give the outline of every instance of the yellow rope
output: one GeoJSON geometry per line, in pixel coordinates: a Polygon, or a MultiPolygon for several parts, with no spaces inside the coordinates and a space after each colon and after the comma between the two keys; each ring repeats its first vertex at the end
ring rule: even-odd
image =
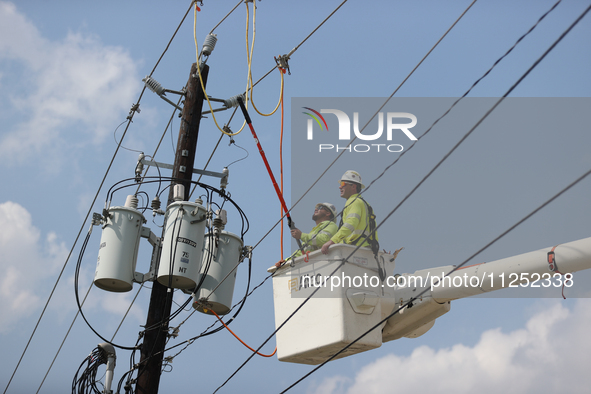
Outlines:
{"type": "MultiPolygon", "coordinates": [[[[250,90],[250,99],[252,106],[259,115],[266,116],[270,116],[274,114],[278,109],[281,103],[283,95],[284,83],[284,79],[283,72],[280,70],[281,83],[280,88],[280,95],[279,100],[275,108],[271,113],[265,114],[258,110],[254,103],[253,98],[253,89],[254,89],[252,76],[251,71],[252,58],[253,56],[255,39],[256,31],[256,6],[253,2],[253,34],[251,46],[249,53],[248,40],[248,15],[247,18],[247,26],[246,47],[247,51],[248,71],[248,79],[247,91],[250,90]]],[[[247,6],[247,12],[248,10],[248,4],[247,6]]]]}

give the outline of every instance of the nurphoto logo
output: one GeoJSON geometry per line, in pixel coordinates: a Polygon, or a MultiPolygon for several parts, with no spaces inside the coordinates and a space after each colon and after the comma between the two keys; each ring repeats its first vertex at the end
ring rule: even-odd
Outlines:
{"type": "Polygon", "coordinates": [[[403,112],[387,112],[385,116],[383,112],[378,112],[378,129],[374,134],[362,133],[359,127],[359,112],[353,112],[353,131],[355,138],[364,141],[375,141],[373,143],[350,144],[352,139],[351,128],[351,121],[349,115],[343,111],[336,109],[321,109],[318,111],[308,107],[303,107],[307,112],[302,112],[310,117],[307,121],[307,140],[313,140],[315,123],[321,132],[329,132],[328,124],[325,118],[322,114],[332,114],[336,116],[338,123],[338,140],[341,144],[333,144],[323,143],[319,144],[319,153],[333,151],[338,152],[344,150],[351,152],[365,153],[370,151],[377,152],[386,152],[399,153],[404,149],[402,145],[390,143],[396,133],[402,132],[406,137],[412,141],[416,141],[417,139],[410,130],[417,124],[417,117],[411,113],[403,112]],[[383,138],[384,128],[386,131],[385,139],[383,138]],[[388,143],[378,143],[384,141],[388,143]]]}

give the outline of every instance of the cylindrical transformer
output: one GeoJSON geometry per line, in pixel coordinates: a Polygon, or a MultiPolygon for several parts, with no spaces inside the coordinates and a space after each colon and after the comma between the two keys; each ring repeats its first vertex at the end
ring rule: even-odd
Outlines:
{"type": "Polygon", "coordinates": [[[201,273],[206,275],[203,283],[195,299],[207,298],[206,304],[197,304],[196,309],[201,312],[211,314],[211,312],[204,312],[204,308],[213,310],[219,315],[228,314],[232,305],[232,300],[236,277],[236,270],[242,253],[243,243],[241,239],[235,234],[224,231],[220,231],[219,236],[209,233],[205,235],[203,262],[201,269],[201,273]]]}
{"type": "Polygon", "coordinates": [[[202,258],[202,251],[205,228],[206,210],[201,204],[184,201],[178,201],[169,205],[166,209],[164,238],[157,279],[160,283],[168,287],[183,289],[190,289],[195,287],[199,278],[202,258]]]}
{"type": "Polygon", "coordinates": [[[103,227],[97,264],[94,280],[96,286],[104,290],[114,292],[126,292],[131,290],[137,261],[142,225],[145,221],[144,215],[132,207],[113,207],[108,210],[107,222],[103,227]]]}

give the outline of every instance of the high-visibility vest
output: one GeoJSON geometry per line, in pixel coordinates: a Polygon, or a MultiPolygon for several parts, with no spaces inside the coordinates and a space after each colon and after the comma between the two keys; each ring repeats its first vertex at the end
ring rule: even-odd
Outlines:
{"type": "Polygon", "coordinates": [[[344,208],[339,229],[335,235],[330,239],[335,243],[343,243],[368,247],[374,248],[374,243],[376,248],[380,247],[376,245],[378,241],[377,230],[370,236],[371,232],[375,229],[375,216],[371,207],[359,194],[354,194],[348,198],[344,208]]]}
{"type": "MultiPolygon", "coordinates": [[[[318,250],[327,242],[330,240],[333,235],[337,232],[337,228],[336,224],[331,220],[327,220],[322,222],[317,225],[308,233],[302,233],[300,239],[305,245],[304,250],[305,252],[318,250]]],[[[302,252],[301,250],[296,253],[294,257],[302,256],[302,252]]]]}

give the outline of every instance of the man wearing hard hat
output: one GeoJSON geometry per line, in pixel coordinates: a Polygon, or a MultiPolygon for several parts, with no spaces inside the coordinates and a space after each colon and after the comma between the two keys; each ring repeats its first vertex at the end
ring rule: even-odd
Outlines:
{"type": "Polygon", "coordinates": [[[338,231],[330,240],[323,245],[321,249],[323,254],[327,254],[330,246],[337,243],[342,243],[366,247],[371,247],[375,254],[379,249],[377,231],[375,231],[376,225],[372,207],[359,195],[360,191],[365,187],[362,183],[360,173],[348,169],[341,178],[339,188],[341,197],[347,199],[342,215],[338,231]]]}
{"type": "MultiPolygon", "coordinates": [[[[302,233],[299,229],[295,228],[291,230],[291,236],[296,239],[302,241],[305,245],[303,249],[306,252],[311,252],[320,249],[337,231],[337,227],[335,221],[337,213],[335,206],[330,203],[319,203],[316,204],[312,218],[315,221],[316,225],[309,233],[302,233]]],[[[294,258],[302,255],[302,249],[294,255],[294,258]]]]}

